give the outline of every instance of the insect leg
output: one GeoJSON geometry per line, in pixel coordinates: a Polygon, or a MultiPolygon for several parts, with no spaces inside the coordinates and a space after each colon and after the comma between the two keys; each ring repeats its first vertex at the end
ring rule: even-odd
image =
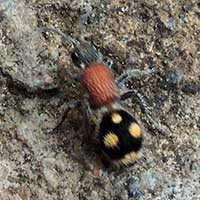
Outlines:
{"type": "Polygon", "coordinates": [[[89,102],[85,102],[83,106],[82,105],[83,119],[83,124],[84,132],[86,133],[85,135],[87,139],[90,137],[90,117],[92,113],[92,111],[90,107],[89,102]]]}
{"type": "Polygon", "coordinates": [[[55,133],[53,132],[57,132],[62,125],[64,121],[67,117],[68,111],[72,109],[77,108],[81,106],[81,101],[77,100],[73,100],[69,102],[65,105],[66,107],[64,112],[60,119],[60,120],[56,126],[53,130],[52,132],[55,133]]]}
{"type": "Polygon", "coordinates": [[[132,97],[136,97],[140,106],[142,113],[144,113],[144,119],[149,126],[153,129],[157,130],[161,133],[164,134],[168,134],[169,132],[169,130],[164,127],[160,124],[160,122],[154,120],[150,113],[150,110],[148,105],[146,101],[142,95],[136,89],[132,89],[128,91],[121,95],[121,101],[123,101],[132,97]]]}
{"type": "Polygon", "coordinates": [[[123,88],[125,83],[125,82],[131,78],[137,79],[141,79],[142,77],[151,75],[155,73],[156,71],[156,69],[154,68],[145,70],[133,69],[128,69],[122,73],[119,77],[116,78],[117,85],[121,88],[123,88]]]}
{"type": "Polygon", "coordinates": [[[62,42],[64,43],[68,42],[66,43],[76,46],[79,42],[75,39],[68,35],[64,33],[60,30],[55,28],[49,27],[41,27],[34,29],[39,32],[53,32],[61,36],[62,42]]]}

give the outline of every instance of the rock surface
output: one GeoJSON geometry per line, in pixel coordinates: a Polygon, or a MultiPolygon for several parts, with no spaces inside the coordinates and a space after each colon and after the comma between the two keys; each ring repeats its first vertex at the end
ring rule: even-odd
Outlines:
{"type": "Polygon", "coordinates": [[[200,73],[200,5],[195,0],[173,1],[134,1],[130,0],[120,1],[114,1],[43,0],[39,1],[31,0],[0,0],[0,200],[23,200],[32,199],[43,200],[64,199],[68,200],[89,199],[94,200],[115,199],[155,199],[196,200],[200,199],[200,73]],[[75,38],[79,38],[83,35],[97,44],[103,54],[113,61],[113,70],[116,77],[128,68],[146,69],[154,67],[158,70],[155,76],[136,81],[130,80],[127,86],[136,88],[145,96],[150,107],[151,115],[154,119],[169,130],[167,134],[163,135],[156,130],[151,128],[145,120],[145,116],[134,101],[126,102],[127,109],[134,113],[144,128],[144,145],[141,159],[132,166],[127,168],[105,168],[102,164],[95,146],[85,141],[84,131],[81,126],[83,117],[81,109],[68,107],[68,102],[82,98],[82,92],[78,83],[71,81],[69,74],[76,75],[81,71],[73,65],[70,56],[72,46],[63,44],[60,37],[53,33],[41,33],[36,29],[43,26],[55,27],[75,38]],[[64,122],[60,123],[64,115],[64,122]]]}

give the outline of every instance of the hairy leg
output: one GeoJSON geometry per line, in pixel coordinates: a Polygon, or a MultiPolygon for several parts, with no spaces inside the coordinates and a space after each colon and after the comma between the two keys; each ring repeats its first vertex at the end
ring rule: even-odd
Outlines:
{"type": "Polygon", "coordinates": [[[62,42],[64,43],[68,42],[67,43],[75,46],[76,44],[77,46],[78,41],[70,36],[64,33],[60,30],[55,28],[49,27],[41,27],[34,29],[39,32],[53,32],[61,36],[62,42]]]}
{"type": "Polygon", "coordinates": [[[92,114],[92,110],[90,106],[88,101],[85,100],[83,106],[82,105],[83,119],[83,126],[86,138],[85,136],[85,138],[88,139],[90,138],[90,118],[92,114]]]}
{"type": "Polygon", "coordinates": [[[118,84],[119,88],[123,88],[124,86],[126,81],[132,78],[137,79],[141,79],[142,77],[151,75],[155,73],[156,71],[156,69],[154,68],[145,70],[133,69],[128,69],[122,73],[119,77],[116,78],[117,86],[118,84]]]}
{"type": "Polygon", "coordinates": [[[113,64],[113,60],[110,58],[106,56],[103,57],[103,62],[111,69],[113,64]]]}
{"type": "Polygon", "coordinates": [[[52,132],[57,132],[62,125],[64,121],[67,117],[68,111],[75,108],[80,108],[82,105],[80,100],[73,100],[71,101],[67,103],[66,102],[65,109],[65,110],[61,118],[60,119],[60,120],[56,126],[53,130],[52,132]]]}
{"type": "Polygon", "coordinates": [[[132,89],[128,91],[121,95],[121,101],[123,101],[132,97],[136,97],[140,106],[140,108],[143,114],[144,114],[144,118],[147,124],[153,129],[157,130],[161,133],[164,134],[168,134],[169,132],[169,130],[161,125],[160,122],[154,120],[151,115],[149,107],[146,101],[142,95],[135,89],[132,89]]]}

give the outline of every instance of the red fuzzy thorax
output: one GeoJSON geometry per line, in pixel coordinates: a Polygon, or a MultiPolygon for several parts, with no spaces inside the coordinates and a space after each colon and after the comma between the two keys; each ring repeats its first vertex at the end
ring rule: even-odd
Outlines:
{"type": "Polygon", "coordinates": [[[116,84],[114,78],[112,71],[105,65],[101,63],[95,63],[88,65],[83,71],[81,77],[81,82],[87,90],[89,94],[90,99],[90,103],[96,108],[104,106],[109,104],[119,99],[119,92],[116,84]]]}

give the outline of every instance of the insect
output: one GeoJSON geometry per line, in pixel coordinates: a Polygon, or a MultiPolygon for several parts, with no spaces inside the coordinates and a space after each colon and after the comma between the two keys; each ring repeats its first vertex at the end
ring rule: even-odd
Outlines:
{"type": "MultiPolygon", "coordinates": [[[[127,110],[123,104],[123,101],[133,96],[137,97],[143,110],[147,110],[147,105],[140,93],[135,89],[129,90],[125,85],[126,81],[131,78],[135,78],[137,79],[155,73],[155,69],[140,70],[136,69],[129,69],[122,73],[119,77],[115,78],[111,68],[111,64],[103,60],[103,56],[94,43],[81,38],[80,40],[76,40],[56,29],[43,27],[38,30],[41,32],[52,31],[57,33],[62,36],[63,40],[66,41],[74,46],[74,50],[71,55],[73,63],[81,69],[80,76],[79,78],[81,83],[87,91],[87,104],[85,112],[86,120],[91,113],[97,117],[97,135],[100,148],[104,155],[113,163],[119,163],[126,165],[133,163],[139,156],[139,152],[142,146],[143,137],[142,134],[142,130],[136,118],[127,110]]],[[[154,121],[147,112],[148,119],[152,125],[156,123],[154,121]]]]}

